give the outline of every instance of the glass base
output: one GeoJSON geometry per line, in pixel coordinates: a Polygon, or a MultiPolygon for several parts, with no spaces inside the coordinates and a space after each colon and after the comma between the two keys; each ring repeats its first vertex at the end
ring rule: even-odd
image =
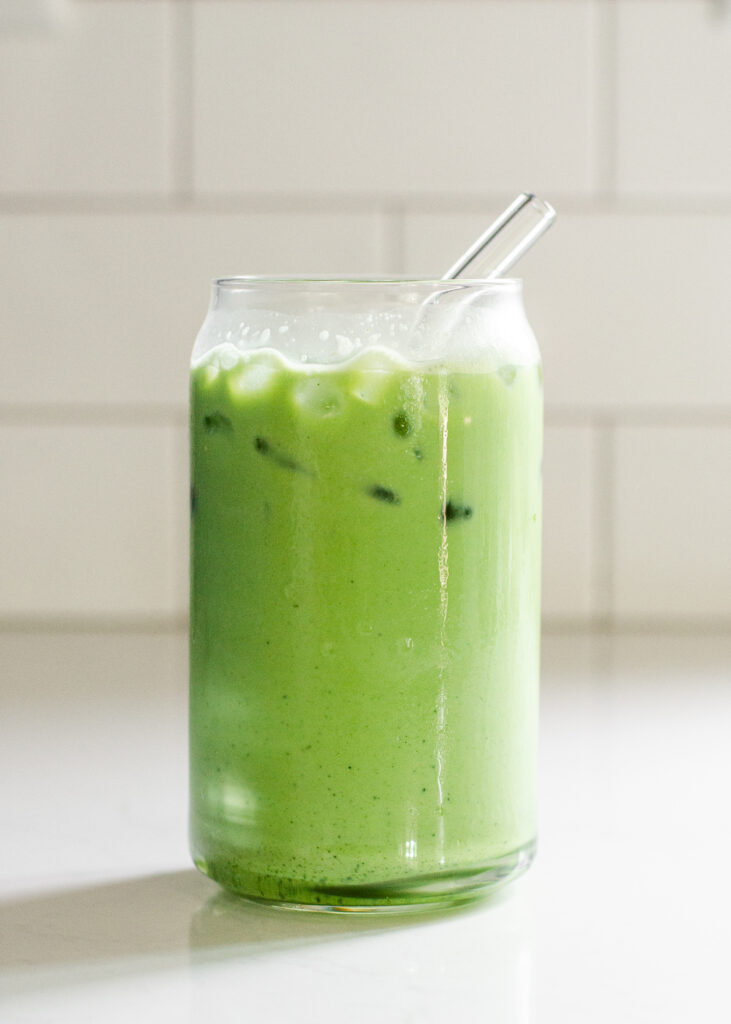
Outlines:
{"type": "Polygon", "coordinates": [[[224,862],[196,859],[195,864],[200,871],[232,893],[259,904],[295,910],[334,913],[400,913],[433,910],[460,905],[478,900],[522,875],[534,860],[537,842],[533,840],[515,851],[471,869],[362,885],[315,885],[302,879],[280,878],[251,873],[224,862]]]}

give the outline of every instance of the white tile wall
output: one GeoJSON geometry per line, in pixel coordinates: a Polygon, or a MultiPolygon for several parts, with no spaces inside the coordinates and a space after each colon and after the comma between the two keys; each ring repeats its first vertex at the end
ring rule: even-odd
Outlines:
{"type": "Polygon", "coordinates": [[[522,265],[527,308],[544,352],[548,423],[545,458],[544,609],[548,622],[729,622],[728,467],[731,294],[731,21],[721,0],[244,0],[67,0],[56,27],[0,35],[0,342],[4,350],[0,389],[0,621],[15,618],[179,619],[186,609],[187,467],[184,419],[189,348],[204,314],[211,277],[231,273],[440,274],[519,189],[532,188],[557,203],[560,221],[522,265]]]}
{"type": "Polygon", "coordinates": [[[615,613],[619,619],[728,619],[731,608],[731,549],[729,542],[731,519],[731,421],[728,426],[652,427],[623,427],[618,429],[615,468],[615,560],[614,575],[615,613]]]}
{"type": "Polygon", "coordinates": [[[513,187],[516,181],[531,180],[537,190],[589,190],[590,14],[587,4],[568,0],[511,2],[354,0],[334,4],[311,0],[235,4],[208,0],[195,4],[194,129],[196,187],[204,192],[321,192],[347,193],[476,192],[513,187]]]}
{"type": "Polygon", "coordinates": [[[188,513],[183,484],[176,476],[182,428],[96,425],[30,426],[0,425],[0,476],[3,498],[0,508],[0,618],[13,620],[37,615],[55,618],[170,617],[180,613],[181,599],[177,566],[183,556],[184,518],[188,513]]]}
{"type": "Polygon", "coordinates": [[[70,406],[116,403],[186,405],[189,353],[208,306],[211,278],[239,273],[326,273],[346,268],[353,273],[382,270],[381,220],[377,214],[301,213],[162,213],[136,214],[118,213],[0,216],[0,233],[6,243],[0,261],[7,291],[0,309],[0,340],[15,353],[0,379],[0,402],[52,403],[70,406]]]}
{"type": "MultiPolygon", "coordinates": [[[[731,289],[727,286],[731,267],[731,214],[570,213],[563,213],[548,235],[519,265],[525,281],[525,306],[544,353],[547,406],[622,411],[630,409],[726,406],[731,375],[731,346],[728,341],[731,318],[731,289]]],[[[446,266],[492,221],[496,209],[486,209],[484,213],[456,214],[415,213],[406,217],[404,250],[406,271],[420,275],[446,266]]]]}
{"type": "Polygon", "coordinates": [[[548,425],[545,431],[543,469],[544,493],[543,528],[543,611],[545,619],[567,619],[575,621],[590,618],[595,611],[593,548],[594,476],[594,437],[590,427],[548,425]]]}
{"type": "Polygon", "coordinates": [[[168,186],[170,115],[169,107],[170,73],[169,3],[97,1],[65,5],[55,27],[14,34],[0,34],[0,93],[3,114],[0,135],[0,194],[116,193],[161,192],[168,186]]]}
{"type": "Polygon", "coordinates": [[[624,0],[618,3],[617,101],[618,105],[618,188],[626,193],[728,196],[731,179],[731,21],[727,4],[681,0],[662,4],[660,14],[656,0],[624,0]]]}

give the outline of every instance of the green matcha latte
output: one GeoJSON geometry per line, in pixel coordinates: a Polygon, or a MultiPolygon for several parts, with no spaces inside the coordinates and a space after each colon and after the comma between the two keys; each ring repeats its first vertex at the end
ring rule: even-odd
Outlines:
{"type": "Polygon", "coordinates": [[[425,283],[233,281],[215,287],[214,304],[196,345],[191,374],[191,841],[195,864],[224,887],[252,898],[303,906],[365,908],[412,906],[470,898],[525,869],[534,850],[539,634],[542,410],[540,358],[514,283],[456,285],[442,295],[425,283]]]}

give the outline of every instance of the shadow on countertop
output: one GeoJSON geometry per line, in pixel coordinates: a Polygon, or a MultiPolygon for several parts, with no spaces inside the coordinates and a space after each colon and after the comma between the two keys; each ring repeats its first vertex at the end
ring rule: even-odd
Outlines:
{"type": "MultiPolygon", "coordinates": [[[[271,951],[398,929],[420,927],[439,918],[473,912],[486,906],[485,900],[466,907],[415,914],[362,915],[301,913],[249,903],[225,892],[193,869],[152,875],[0,900],[0,973],[3,993],[15,994],[142,972],[170,969],[232,959],[246,959],[271,951]]],[[[489,898],[489,903],[501,902],[506,898],[500,891],[489,898]]]]}

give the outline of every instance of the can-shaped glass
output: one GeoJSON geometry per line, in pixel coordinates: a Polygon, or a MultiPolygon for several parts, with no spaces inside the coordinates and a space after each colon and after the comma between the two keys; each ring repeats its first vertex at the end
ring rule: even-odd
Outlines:
{"type": "Polygon", "coordinates": [[[537,343],[524,313],[520,281],[399,281],[232,278],[214,282],[211,306],[194,348],[191,371],[191,573],[190,708],[191,844],[195,865],[225,888],[252,899],[312,909],[374,910],[415,908],[470,900],[526,870],[535,851],[541,516],[542,376],[537,343]]]}

